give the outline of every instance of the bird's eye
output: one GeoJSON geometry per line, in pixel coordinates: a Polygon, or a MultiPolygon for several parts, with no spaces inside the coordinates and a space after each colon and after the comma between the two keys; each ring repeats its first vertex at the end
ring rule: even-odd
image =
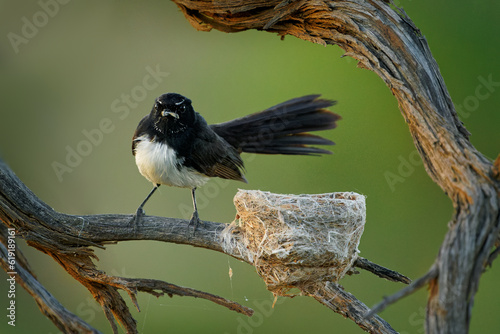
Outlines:
{"type": "Polygon", "coordinates": [[[185,106],[184,101],[185,101],[184,99],[178,102],[175,102],[175,105],[180,112],[181,110],[181,112],[185,110],[185,106]]]}

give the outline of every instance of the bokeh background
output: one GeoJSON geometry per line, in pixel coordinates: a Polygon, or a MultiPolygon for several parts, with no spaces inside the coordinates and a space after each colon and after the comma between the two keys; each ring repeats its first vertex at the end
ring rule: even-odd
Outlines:
{"type": "MultiPolygon", "coordinates": [[[[450,201],[425,173],[395,99],[379,77],[371,72],[357,68],[355,60],[341,57],[341,48],[316,45],[288,36],[282,41],[274,34],[252,31],[234,34],[195,31],[171,1],[66,1],[43,22],[43,5],[54,1],[0,1],[0,156],[40,198],[57,210],[73,214],[133,213],[152,186],[138,173],[131,152],[131,137],[138,122],[151,108],[154,98],[165,92],[178,92],[191,98],[195,108],[212,124],[255,112],[294,97],[317,92],[339,103],[332,109],[344,117],[337,129],[322,134],[336,142],[333,155],[321,157],[245,156],[249,184],[213,181],[199,191],[201,219],[230,223],[235,215],[232,199],[238,188],[267,190],[278,193],[318,193],[352,190],[367,196],[367,224],[359,247],[362,256],[416,279],[427,271],[435,258],[453,212],[450,201]],[[86,155],[73,161],[71,169],[57,176],[53,163],[66,164],[68,150],[81,149],[86,155]],[[98,128],[108,121],[107,132],[90,147],[85,147],[86,133],[98,128]],[[143,81],[150,71],[161,72],[153,79],[145,90],[143,81]],[[11,42],[13,34],[30,36],[18,44],[11,42]],[[35,30],[22,27],[36,19],[40,26],[35,30]],[[397,182],[388,182],[387,178],[398,176],[397,182]]],[[[128,301],[141,333],[169,332],[174,333],[299,333],[310,332],[362,333],[356,325],[309,298],[280,299],[275,309],[268,309],[273,297],[251,267],[228,256],[192,247],[153,242],[124,242],[96,251],[100,259],[97,266],[111,274],[132,277],[154,278],[214,293],[254,308],[261,315],[250,319],[205,301],[186,298],[158,298],[139,294],[140,313],[128,301]]],[[[476,147],[492,160],[500,151],[500,69],[498,62],[500,48],[499,1],[464,2],[398,1],[427,38],[449,90],[476,147]],[[498,84],[486,87],[483,82],[490,80],[498,84]]],[[[111,333],[110,326],[87,290],[81,286],[48,257],[16,239],[43,284],[64,306],[104,333],[111,333]]],[[[58,333],[57,328],[41,314],[32,298],[18,285],[16,328],[6,325],[7,296],[6,273],[0,273],[0,333],[58,333]]],[[[500,311],[498,283],[500,268],[497,263],[483,275],[473,310],[471,333],[492,333],[500,328],[500,318],[490,316],[500,311]]],[[[388,308],[380,315],[401,333],[423,333],[427,291],[423,289],[388,308]]],[[[385,281],[366,272],[343,279],[341,284],[370,307],[403,286],[385,281]]],[[[148,214],[187,218],[191,202],[189,190],[162,187],[145,208],[148,214]]]]}

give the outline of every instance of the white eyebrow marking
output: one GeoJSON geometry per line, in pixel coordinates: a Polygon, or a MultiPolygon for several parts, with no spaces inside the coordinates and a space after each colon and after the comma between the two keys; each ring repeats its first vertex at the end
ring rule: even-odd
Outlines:
{"type": "Polygon", "coordinates": [[[179,105],[183,103],[185,100],[183,99],[182,101],[175,103],[175,105],[179,105]]]}

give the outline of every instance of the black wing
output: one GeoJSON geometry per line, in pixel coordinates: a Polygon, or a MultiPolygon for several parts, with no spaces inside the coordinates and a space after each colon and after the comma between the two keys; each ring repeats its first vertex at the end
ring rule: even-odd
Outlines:
{"type": "Polygon", "coordinates": [[[237,150],[218,135],[209,127],[204,119],[197,113],[197,120],[192,130],[193,139],[190,146],[190,153],[185,158],[185,165],[193,168],[199,172],[210,177],[217,177],[247,182],[242,173],[244,166],[243,162],[237,150]]]}

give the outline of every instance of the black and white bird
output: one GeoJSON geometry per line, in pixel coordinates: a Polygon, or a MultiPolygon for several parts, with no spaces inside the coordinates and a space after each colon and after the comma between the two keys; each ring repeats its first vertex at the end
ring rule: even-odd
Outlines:
{"type": "Polygon", "coordinates": [[[242,172],[245,165],[239,155],[243,152],[266,154],[308,155],[330,154],[332,152],[309,145],[334,145],[332,141],[306,132],[334,129],[340,116],[325,109],[335,104],[335,101],[319,99],[319,95],[310,95],[292,99],[260,112],[220,124],[208,125],[204,118],[194,110],[190,99],[175,93],[166,93],[157,98],[150,113],[141,120],[133,136],[132,151],[139,171],[148,180],[153,183],[154,187],[139,207],[133,220],[136,227],[144,213],[144,205],[160,185],[172,186],[191,189],[194,210],[190,223],[197,225],[199,221],[195,195],[195,190],[206,183],[212,177],[216,177],[247,182],[242,172]]]}

